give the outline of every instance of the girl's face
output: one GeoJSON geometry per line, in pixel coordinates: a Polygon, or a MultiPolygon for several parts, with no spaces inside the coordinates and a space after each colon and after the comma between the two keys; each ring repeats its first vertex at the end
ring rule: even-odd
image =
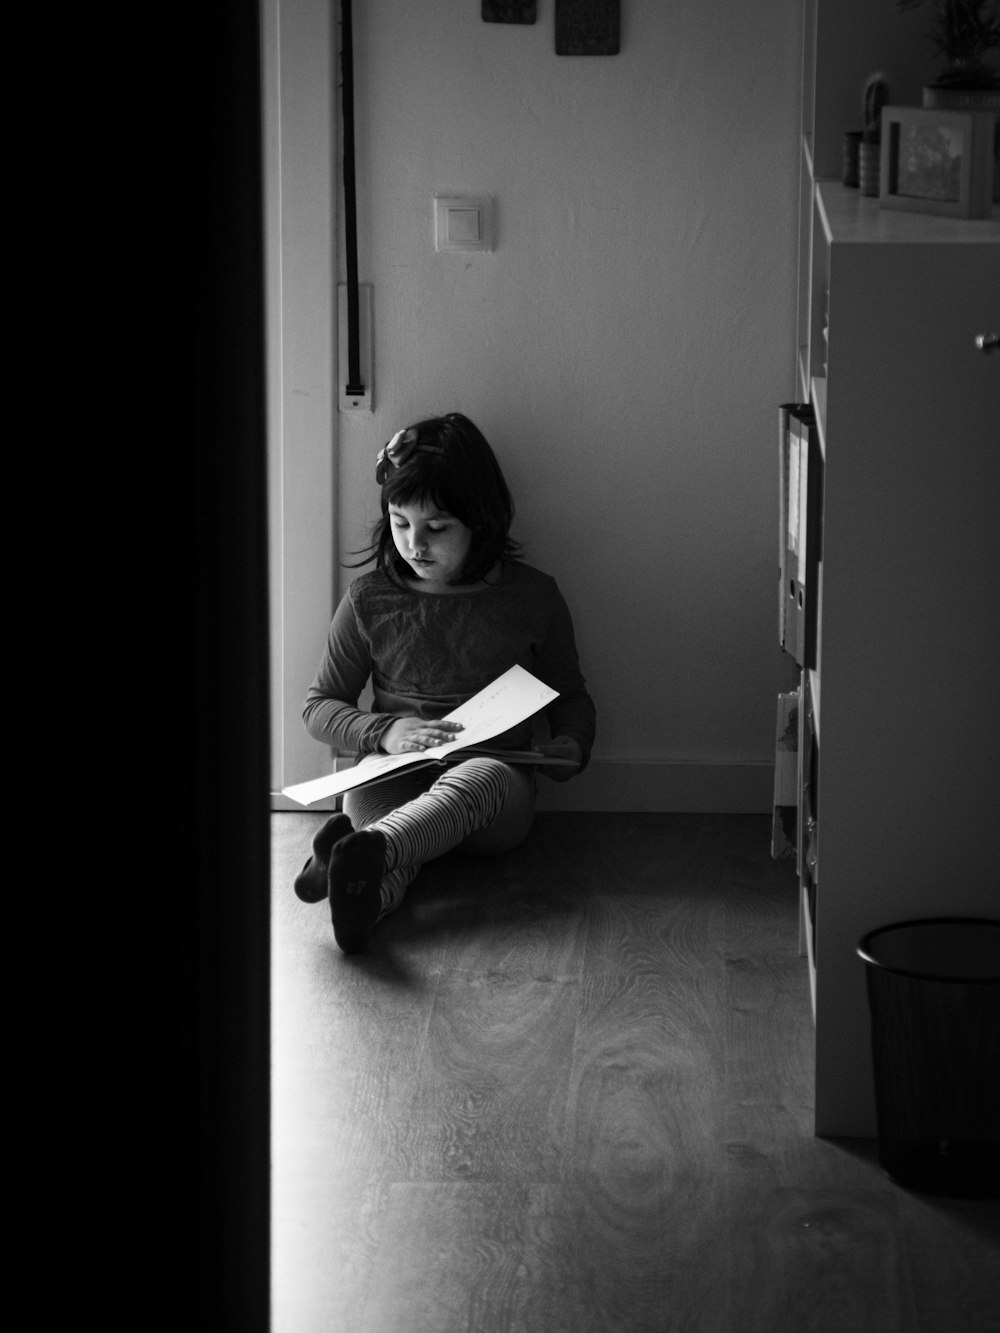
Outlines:
{"type": "Polygon", "coordinates": [[[388,514],[394,543],[397,551],[419,582],[421,591],[434,592],[454,591],[448,582],[460,576],[471,545],[472,530],[455,517],[441,510],[431,501],[416,501],[406,505],[389,504],[388,514]]]}

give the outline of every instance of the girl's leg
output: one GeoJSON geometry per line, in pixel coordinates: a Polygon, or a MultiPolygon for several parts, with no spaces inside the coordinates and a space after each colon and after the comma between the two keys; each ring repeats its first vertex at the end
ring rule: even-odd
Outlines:
{"type": "Polygon", "coordinates": [[[463,853],[478,856],[489,857],[505,853],[520,845],[530,831],[534,821],[535,812],[536,786],[534,774],[529,767],[505,765],[509,774],[510,784],[508,794],[503,806],[494,819],[465,838],[459,847],[463,853]]]}
{"type": "MultiPolygon", "coordinates": [[[[442,773],[437,768],[423,768],[411,771],[404,771],[390,778],[366,787],[352,789],[344,795],[344,809],[354,830],[361,831],[370,828],[427,792],[442,773]]],[[[419,866],[408,867],[402,866],[382,875],[382,902],[394,905],[384,910],[391,910],[401,902],[407,885],[417,873],[419,866]]]]}
{"type": "Polygon", "coordinates": [[[427,790],[435,779],[432,770],[422,769],[400,775],[369,787],[347,792],[344,803],[344,812],[332,815],[319,829],[312,841],[312,852],[294,882],[295,894],[304,901],[314,903],[327,899],[330,855],[335,844],[356,829],[361,829],[427,790]]]}
{"type": "Polygon", "coordinates": [[[334,844],[352,831],[351,822],[345,814],[335,814],[329,818],[319,830],[312,841],[312,853],[294,882],[294,891],[299,898],[306,902],[315,903],[328,897],[328,876],[330,855],[334,844]]]}
{"type": "MultiPolygon", "coordinates": [[[[380,787],[397,787],[396,779],[350,792],[344,806],[358,832],[348,835],[333,846],[330,864],[330,897],[335,936],[346,953],[362,950],[377,920],[400,905],[406,887],[424,862],[436,858],[457,847],[485,856],[514,848],[530,830],[534,808],[534,786],[530,773],[487,757],[475,757],[447,770],[426,789],[405,803],[386,811],[385,803],[399,796],[399,791],[378,792],[380,787]]],[[[423,776],[427,770],[411,775],[411,780],[423,776]]]]}

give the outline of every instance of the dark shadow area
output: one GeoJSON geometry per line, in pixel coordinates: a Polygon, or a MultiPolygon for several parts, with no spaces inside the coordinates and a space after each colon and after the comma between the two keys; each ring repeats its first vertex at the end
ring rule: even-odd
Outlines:
{"type": "Polygon", "coordinates": [[[122,282],[137,321],[122,330],[111,375],[118,399],[125,501],[115,514],[115,538],[125,529],[124,573],[129,631],[125,657],[128,764],[123,770],[128,822],[124,883],[113,938],[126,938],[135,962],[114,962],[111,1044],[122,1088],[104,1112],[114,1124],[124,1179],[124,1246],[113,1255],[143,1295],[132,1317],[144,1327],[261,1333],[269,1327],[269,741],[267,540],[259,16],[254,1],[208,0],[195,14],[140,25],[143,51],[121,92],[123,155],[118,167],[130,180],[129,206],[120,218],[122,282]]]}
{"type": "Polygon", "coordinates": [[[901,1199],[909,1199],[929,1208],[941,1217],[961,1224],[984,1238],[993,1237],[1000,1241],[1000,1200],[990,1199],[953,1198],[907,1189],[892,1181],[879,1162],[879,1146],[877,1138],[847,1137],[825,1137],[823,1141],[858,1162],[879,1172],[899,1193],[901,1199]]]}

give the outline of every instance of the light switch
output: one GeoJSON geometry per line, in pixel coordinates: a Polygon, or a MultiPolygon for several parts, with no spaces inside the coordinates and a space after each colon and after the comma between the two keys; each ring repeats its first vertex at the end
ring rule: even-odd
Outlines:
{"type": "Polygon", "coordinates": [[[476,243],[482,240],[482,214],[478,208],[456,208],[448,208],[446,213],[447,225],[447,240],[448,244],[469,243],[476,243]]]}
{"type": "Polygon", "coordinates": [[[435,250],[440,251],[490,251],[493,247],[493,210],[492,199],[488,196],[435,196],[435,250]]]}

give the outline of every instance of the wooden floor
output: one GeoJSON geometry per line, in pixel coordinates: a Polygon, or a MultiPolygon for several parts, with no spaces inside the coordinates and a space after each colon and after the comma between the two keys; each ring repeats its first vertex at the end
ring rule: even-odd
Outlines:
{"type": "Polygon", "coordinates": [[[290,890],[322,815],[273,815],[273,1333],[737,1333],[827,1330],[831,1333],[986,1333],[1000,1329],[1000,1222],[994,1205],[909,1195],[883,1177],[869,1141],[820,1141],[811,1134],[812,1031],[805,964],[799,955],[792,867],[769,859],[769,820],[744,816],[541,814],[526,846],[491,864],[450,857],[423,871],[399,913],[382,924],[372,953],[351,959],[336,951],[325,905],[306,906],[290,890]]]}

